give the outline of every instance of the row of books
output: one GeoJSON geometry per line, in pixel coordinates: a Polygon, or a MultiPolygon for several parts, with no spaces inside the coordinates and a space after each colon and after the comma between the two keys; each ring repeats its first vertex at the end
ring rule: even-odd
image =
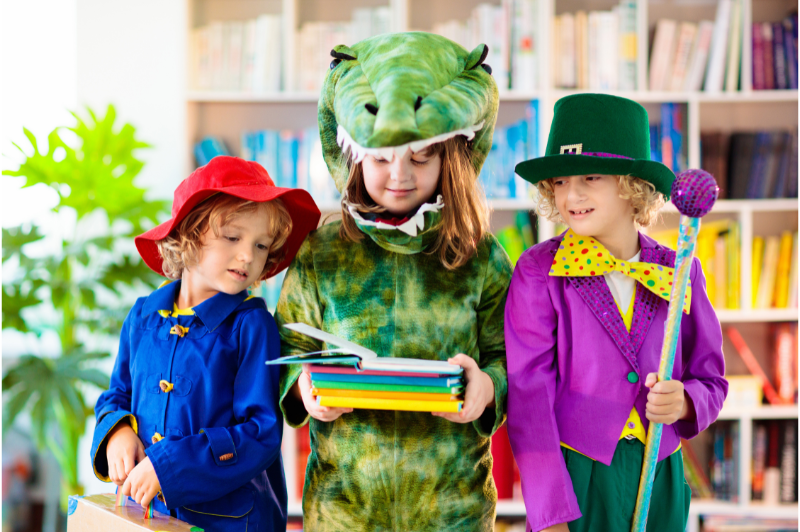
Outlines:
{"type": "Polygon", "coordinates": [[[514,168],[518,163],[538,156],[539,150],[538,120],[539,114],[538,100],[532,100],[525,109],[525,118],[509,125],[495,128],[492,140],[492,146],[481,170],[479,178],[488,199],[523,199],[528,197],[528,183],[515,174],[514,168]]]}
{"type": "Polygon", "coordinates": [[[741,132],[730,135],[720,132],[706,132],[701,134],[701,167],[714,176],[720,189],[720,199],[743,199],[796,198],[798,194],[798,139],[796,131],[779,131],[741,132]]]}
{"type": "Polygon", "coordinates": [[[797,279],[798,275],[797,264],[798,247],[797,232],[784,231],[780,236],[754,237],[752,252],[752,307],[756,309],[779,308],[797,308],[797,279]]]}
{"type": "Polygon", "coordinates": [[[662,162],[676,174],[688,168],[688,156],[687,127],[688,123],[687,116],[687,105],[678,103],[663,103],[660,108],[660,122],[651,124],[650,128],[651,160],[662,162]]]}
{"type": "Polygon", "coordinates": [[[767,505],[776,505],[780,503],[792,503],[798,501],[797,482],[797,420],[769,420],[754,423],[753,431],[753,457],[751,486],[752,484],[752,500],[761,501],[767,505]]]}
{"type": "Polygon", "coordinates": [[[282,15],[263,14],[255,19],[243,21],[214,21],[204,26],[195,28],[190,32],[190,74],[191,86],[197,90],[226,91],[249,93],[274,93],[286,88],[287,82],[284,78],[284,57],[282,41],[282,15]]]}
{"type": "Polygon", "coordinates": [[[371,8],[367,7],[353,9],[351,21],[331,22],[316,21],[304,23],[296,35],[296,58],[297,78],[296,89],[300,91],[319,92],[332,60],[329,52],[337,45],[352,45],[372,36],[391,32],[391,8],[386,6],[371,8]]]}
{"type": "MultiPolygon", "coordinates": [[[[775,406],[797,404],[798,382],[797,354],[798,350],[798,333],[797,322],[769,323],[766,349],[759,354],[762,359],[761,363],[735,326],[726,327],[725,334],[750,375],[730,375],[726,377],[729,382],[729,396],[726,400],[726,407],[753,408],[761,406],[762,402],[775,406]]],[[[730,359],[731,371],[741,371],[741,365],[730,359]]]]}
{"type": "Polygon", "coordinates": [[[523,91],[536,89],[538,85],[538,65],[539,41],[537,32],[539,0],[504,0],[499,6],[486,3],[477,4],[466,20],[450,20],[432,25],[432,32],[446,37],[470,50],[483,43],[489,47],[489,53],[484,63],[492,67],[492,74],[499,88],[523,91]]]}
{"type": "Polygon", "coordinates": [[[636,33],[637,5],[636,0],[623,0],[609,11],[579,11],[575,13],[563,13],[554,18],[552,26],[552,62],[555,87],[594,90],[637,90],[637,37],[636,33]]]}
{"type": "Polygon", "coordinates": [[[777,22],[771,22],[753,23],[752,28],[752,84],[754,90],[785,89],[798,89],[798,16],[796,12],[777,22]]]}
{"type": "Polygon", "coordinates": [[[679,22],[668,18],[657,21],[650,59],[649,86],[650,91],[696,91],[703,90],[708,92],[739,91],[742,56],[743,0],[718,0],[715,21],[679,22]]]}
{"type": "MultiPolygon", "coordinates": [[[[700,262],[706,279],[706,292],[713,306],[717,309],[740,309],[740,234],[738,221],[729,219],[702,223],[698,234],[695,255],[700,262]]],[[[651,236],[659,242],[673,249],[677,249],[678,228],[653,233],[651,236]]]]}

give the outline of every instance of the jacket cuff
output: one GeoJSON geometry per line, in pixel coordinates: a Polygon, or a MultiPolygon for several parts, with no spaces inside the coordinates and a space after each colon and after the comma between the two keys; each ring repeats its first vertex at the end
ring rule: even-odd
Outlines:
{"type": "Polygon", "coordinates": [[[506,371],[496,367],[488,367],[481,370],[490,376],[494,386],[494,392],[495,406],[491,409],[487,408],[477,420],[473,421],[473,425],[480,436],[487,438],[492,437],[497,430],[505,423],[506,415],[507,383],[506,371]]]}
{"type": "Polygon", "coordinates": [[[130,425],[134,432],[138,434],[138,425],[135,416],[130,412],[121,410],[101,412],[98,416],[98,423],[95,428],[91,453],[93,468],[95,474],[98,479],[104,482],[111,482],[108,472],[107,452],[108,437],[115,427],[122,422],[126,422],[130,425]]]}
{"type": "Polygon", "coordinates": [[[280,408],[286,422],[289,426],[296,429],[305,425],[308,421],[310,417],[302,402],[297,400],[291,393],[291,390],[297,381],[302,371],[302,366],[297,364],[288,364],[283,367],[286,373],[281,376],[281,383],[282,387],[280,401],[280,408]]]}
{"type": "Polygon", "coordinates": [[[160,485],[163,498],[167,508],[171,510],[182,506],[184,502],[180,499],[183,490],[177,483],[176,469],[172,463],[168,453],[169,440],[164,439],[146,449],[145,452],[152,464],[160,485]]]}
{"type": "Polygon", "coordinates": [[[687,397],[693,403],[693,417],[688,419],[680,420],[674,423],[674,427],[678,436],[685,439],[691,439],[698,435],[702,430],[698,411],[696,407],[702,399],[705,389],[703,385],[698,380],[689,380],[684,382],[684,391],[687,397]]]}

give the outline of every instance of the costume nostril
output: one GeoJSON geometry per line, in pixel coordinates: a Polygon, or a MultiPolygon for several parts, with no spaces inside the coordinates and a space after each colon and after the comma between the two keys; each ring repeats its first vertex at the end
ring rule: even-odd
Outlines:
{"type": "Polygon", "coordinates": [[[414,110],[416,111],[420,108],[422,101],[422,97],[420,96],[418,96],[416,101],[415,103],[414,110]]]}
{"type": "Polygon", "coordinates": [[[341,59],[333,59],[330,64],[330,68],[331,70],[335,68],[341,61],[341,59]]]}
{"type": "Polygon", "coordinates": [[[483,64],[479,65],[488,73],[486,74],[492,74],[492,68],[487,64],[483,64]]]}
{"type": "Polygon", "coordinates": [[[376,106],[370,103],[366,103],[368,104],[365,104],[365,107],[371,114],[376,115],[377,115],[378,109],[376,106]]]}

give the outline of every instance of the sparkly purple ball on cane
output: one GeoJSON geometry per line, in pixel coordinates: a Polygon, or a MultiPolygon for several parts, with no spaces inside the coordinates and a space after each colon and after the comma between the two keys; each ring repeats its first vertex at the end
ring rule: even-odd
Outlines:
{"type": "Polygon", "coordinates": [[[671,193],[671,200],[681,214],[694,218],[700,218],[710,212],[719,194],[719,189],[713,177],[706,171],[699,169],[691,169],[679,173],[672,186],[671,193]]]}

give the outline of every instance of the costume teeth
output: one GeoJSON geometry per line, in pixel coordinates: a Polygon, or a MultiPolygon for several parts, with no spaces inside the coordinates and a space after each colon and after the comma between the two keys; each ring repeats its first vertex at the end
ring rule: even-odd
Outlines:
{"type": "Polygon", "coordinates": [[[414,153],[421,151],[433,144],[445,141],[460,135],[466,136],[467,140],[473,140],[475,133],[483,128],[485,121],[481,122],[473,126],[449,132],[426,139],[411,142],[397,146],[376,148],[370,148],[362,146],[355,141],[344,128],[341,124],[337,126],[337,143],[345,153],[350,148],[351,158],[355,164],[362,162],[366,155],[373,155],[387,160],[391,162],[394,158],[395,154],[402,157],[409,149],[414,153]]]}

